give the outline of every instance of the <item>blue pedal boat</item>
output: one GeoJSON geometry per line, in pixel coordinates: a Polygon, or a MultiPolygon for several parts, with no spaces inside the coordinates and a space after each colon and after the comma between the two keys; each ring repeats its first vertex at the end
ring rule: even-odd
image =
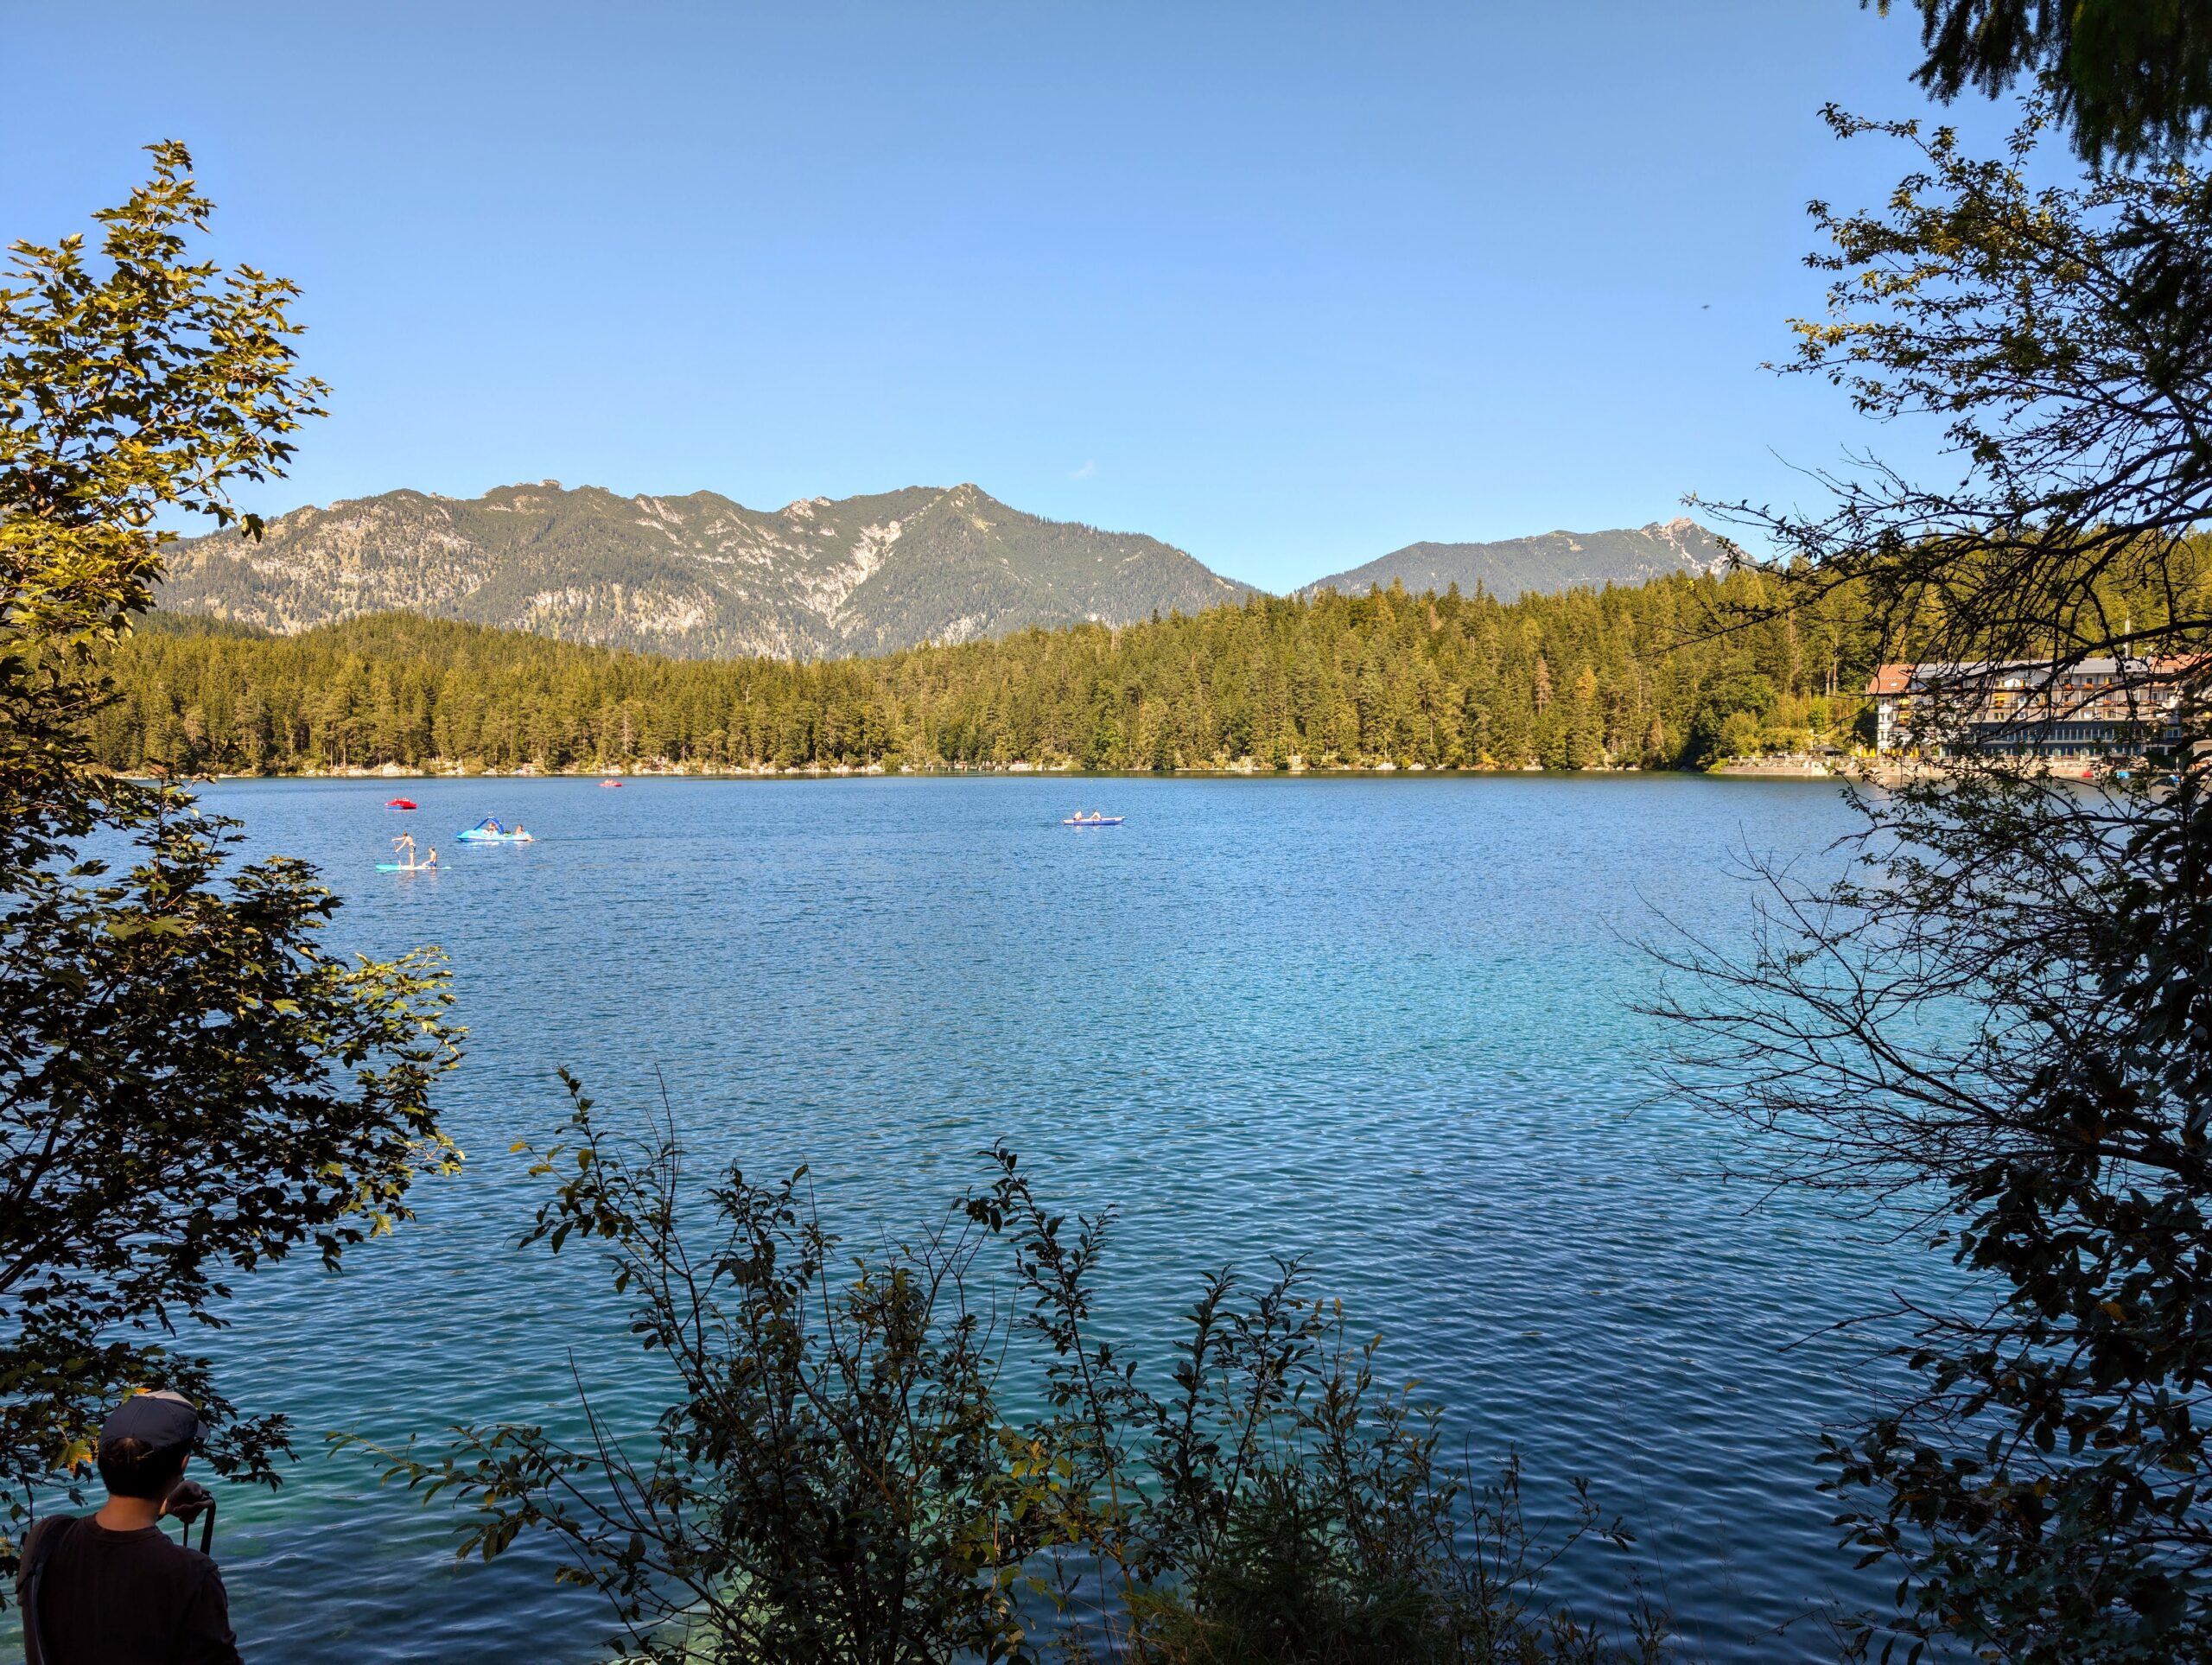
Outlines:
{"type": "Polygon", "coordinates": [[[519,827],[510,829],[504,826],[496,817],[487,817],[474,828],[461,830],[455,836],[463,842],[534,842],[533,836],[519,827]]]}

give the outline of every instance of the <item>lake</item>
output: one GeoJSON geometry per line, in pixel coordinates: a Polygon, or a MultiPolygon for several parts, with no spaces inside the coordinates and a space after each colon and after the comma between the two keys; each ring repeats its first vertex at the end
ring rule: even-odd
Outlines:
{"type": "MultiPolygon", "coordinates": [[[[294,1416],[304,1455],[278,1496],[226,1496],[218,1545],[247,1658],[593,1660],[609,1626],[594,1600],[551,1587],[543,1551],[457,1567],[448,1513],[378,1486],[372,1465],[321,1452],[327,1428],[397,1438],[467,1419],[572,1419],[571,1362],[618,1420],[650,1414],[652,1375],[619,1332],[586,1260],[512,1249],[539,1194],[510,1144],[558,1129],[565,1064],[613,1112],[668,1097],[692,1140],[764,1175],[809,1162],[832,1220],[855,1230],[921,1221],[984,1176],[976,1152],[1001,1136],[1068,1209],[1120,1206],[1107,1277],[1121,1314],[1160,1344],[1209,1266],[1295,1252],[1383,1343],[1387,1369],[1441,1401],[1479,1458],[1525,1452],[1533,1504],[1554,1511],[1578,1471],[1636,1533],[1646,1582],[1700,1649],[1723,1661],[1834,1657],[1808,1604],[1880,1594],[1834,1546],[1812,1459],[1818,1427],[1853,1410],[1835,1344],[1790,1344],[1933,1268],[1798,1202],[1773,1206],[1714,1177],[1742,1135],[1664,1098],[1654,1073],[1664,1036],[1628,1008],[1653,990],[1654,907],[1723,938],[1744,929],[1751,893],[1726,876],[1732,850],[1820,851],[1852,823],[1834,787],[1816,782],[1632,776],[702,781],[230,782],[207,787],[204,802],[246,823],[252,848],[307,856],[346,899],[333,944],[382,956],[429,941],[448,950],[470,1051],[445,1097],[467,1169],[417,1190],[421,1221],[328,1275],[302,1263],[245,1281],[219,1351],[239,1403],[294,1416]],[[374,872],[403,825],[442,855],[435,876],[374,872]],[[526,823],[536,844],[469,848],[450,836],[489,812],[526,823]],[[1057,823],[1078,804],[1127,815],[1120,829],[1075,832],[1057,823]],[[378,806],[403,789],[423,807],[404,817],[378,806]]],[[[1577,1557],[1555,1593],[1602,1604],[1621,1570],[1612,1555],[1577,1557]]]]}

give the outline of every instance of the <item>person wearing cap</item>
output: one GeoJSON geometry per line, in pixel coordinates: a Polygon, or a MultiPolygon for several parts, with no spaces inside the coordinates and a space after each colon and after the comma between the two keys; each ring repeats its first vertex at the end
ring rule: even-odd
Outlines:
{"type": "Polygon", "coordinates": [[[27,1665],[237,1665],[240,1658],[228,1620],[226,1595],[213,1559],[170,1539],[157,1523],[166,1513],[187,1519],[207,1503],[204,1490],[181,1478],[201,1427],[194,1408],[178,1394],[154,1391],[132,1396],[110,1414],[101,1428],[97,1465],[110,1496],[102,1509],[87,1517],[52,1516],[37,1522],[25,1541],[18,1585],[24,1624],[27,1665]]]}

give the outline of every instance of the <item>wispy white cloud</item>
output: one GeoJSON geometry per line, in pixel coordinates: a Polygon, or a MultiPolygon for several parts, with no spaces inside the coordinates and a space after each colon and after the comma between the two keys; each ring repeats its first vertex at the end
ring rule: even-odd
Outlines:
{"type": "Polygon", "coordinates": [[[1096,470],[1094,460],[1087,460],[1081,467],[1071,473],[1070,478],[1075,480],[1087,480],[1095,476],[1096,470]]]}

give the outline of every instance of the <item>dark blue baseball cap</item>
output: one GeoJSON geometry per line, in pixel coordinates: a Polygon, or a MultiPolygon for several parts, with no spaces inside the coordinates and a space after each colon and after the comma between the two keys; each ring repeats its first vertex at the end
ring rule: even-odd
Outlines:
{"type": "Polygon", "coordinates": [[[191,1444],[199,1435],[202,1427],[195,1408],[181,1395],[166,1389],[134,1395],[111,1411],[102,1425],[100,1437],[102,1446],[124,1439],[135,1439],[156,1451],[191,1444]]]}

